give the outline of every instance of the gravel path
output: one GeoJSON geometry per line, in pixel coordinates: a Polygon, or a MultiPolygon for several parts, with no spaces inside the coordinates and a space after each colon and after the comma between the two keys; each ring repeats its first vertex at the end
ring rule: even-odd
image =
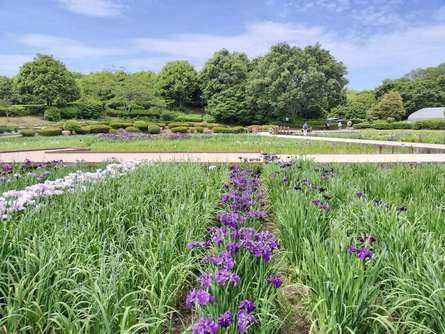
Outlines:
{"type": "MultiPolygon", "coordinates": [[[[28,159],[35,162],[39,162],[55,160],[62,160],[67,163],[82,161],[94,163],[115,159],[122,160],[141,160],[177,162],[186,161],[208,163],[235,163],[245,159],[249,161],[262,161],[262,155],[259,153],[104,153],[84,152],[67,149],[65,150],[44,150],[17,152],[0,153],[0,162],[22,162],[28,159]]],[[[318,162],[327,163],[333,162],[340,163],[445,163],[445,154],[321,154],[317,155],[280,155],[279,157],[285,160],[293,158],[310,159],[318,162]]]]}

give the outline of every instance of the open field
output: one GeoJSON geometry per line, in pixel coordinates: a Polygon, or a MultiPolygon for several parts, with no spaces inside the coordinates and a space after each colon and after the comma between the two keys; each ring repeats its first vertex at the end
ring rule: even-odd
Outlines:
{"type": "Polygon", "coordinates": [[[380,140],[395,141],[415,142],[422,143],[441,144],[445,144],[445,131],[441,130],[374,130],[371,129],[367,130],[362,130],[352,133],[331,133],[319,135],[322,136],[358,139],[380,140]]]}
{"type": "MultiPolygon", "coordinates": [[[[278,154],[288,154],[361,153],[380,153],[377,147],[353,144],[314,143],[302,141],[296,142],[289,139],[261,137],[254,135],[241,134],[239,135],[193,135],[187,139],[179,139],[175,140],[166,138],[158,139],[126,141],[107,141],[90,135],[78,136],[71,136],[20,138],[2,138],[0,142],[0,151],[60,148],[88,148],[95,152],[260,152],[278,154]]],[[[409,149],[398,149],[393,153],[410,153],[409,149]]],[[[392,153],[391,147],[382,151],[382,153],[392,153]]]]}

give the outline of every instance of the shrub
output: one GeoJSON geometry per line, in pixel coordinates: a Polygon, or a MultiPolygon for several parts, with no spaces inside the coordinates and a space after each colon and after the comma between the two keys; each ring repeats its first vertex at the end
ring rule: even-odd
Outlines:
{"type": "Polygon", "coordinates": [[[110,131],[110,127],[106,125],[98,124],[92,124],[94,125],[89,125],[88,128],[89,129],[88,133],[107,133],[110,131]]]}
{"type": "Polygon", "coordinates": [[[362,123],[353,124],[353,128],[356,129],[361,129],[372,128],[373,126],[368,122],[360,122],[362,123]]]}
{"type": "Polygon", "coordinates": [[[192,126],[192,124],[187,122],[171,122],[173,123],[169,123],[168,128],[170,129],[178,127],[187,127],[185,128],[192,126]]]}
{"type": "Polygon", "coordinates": [[[147,132],[150,134],[159,134],[161,130],[161,128],[157,125],[153,124],[149,124],[147,127],[147,132]]]}
{"type": "Polygon", "coordinates": [[[224,126],[218,123],[207,123],[206,126],[207,128],[212,129],[216,127],[222,127],[224,126]]]}
{"type": "Polygon", "coordinates": [[[38,134],[41,136],[58,136],[62,134],[62,130],[61,128],[53,127],[46,127],[48,128],[43,128],[38,130],[38,134]]]}
{"type": "Polygon", "coordinates": [[[206,122],[210,123],[214,123],[216,121],[214,117],[212,115],[206,114],[203,116],[203,120],[206,122]]]}
{"type": "Polygon", "coordinates": [[[89,134],[90,132],[90,126],[82,126],[77,133],[80,134],[89,134]]]}
{"type": "Polygon", "coordinates": [[[420,120],[415,122],[413,127],[416,129],[424,129],[441,130],[445,130],[445,119],[429,119],[427,120],[420,120]]]}
{"type": "Polygon", "coordinates": [[[13,132],[17,130],[17,128],[13,126],[0,125],[0,133],[13,132]]]}
{"type": "Polygon", "coordinates": [[[76,106],[66,106],[62,108],[60,108],[61,113],[61,117],[64,119],[72,119],[79,118],[79,112],[76,106]]]}
{"type": "Polygon", "coordinates": [[[193,130],[194,132],[199,133],[203,133],[204,131],[204,127],[194,127],[193,130]]]}
{"type": "Polygon", "coordinates": [[[160,119],[164,121],[173,121],[175,118],[176,117],[175,113],[166,110],[162,112],[160,116],[160,119]]]}
{"type": "Polygon", "coordinates": [[[170,129],[172,131],[170,132],[177,133],[186,133],[188,132],[188,128],[186,127],[174,127],[170,129]]]}
{"type": "Polygon", "coordinates": [[[385,121],[375,121],[373,124],[373,128],[381,130],[388,129],[392,129],[392,124],[385,121]]]}
{"type": "Polygon", "coordinates": [[[414,124],[409,122],[405,122],[401,121],[403,122],[392,122],[391,125],[392,129],[412,129],[414,124]]]}
{"type": "Polygon", "coordinates": [[[381,119],[379,120],[387,119],[391,117],[395,120],[400,120],[404,118],[406,113],[404,108],[403,101],[400,95],[397,91],[390,91],[384,95],[380,101],[375,105],[372,108],[369,112],[369,118],[374,119],[381,119]]]}
{"type": "Polygon", "coordinates": [[[77,117],[84,119],[95,119],[99,118],[104,110],[104,106],[102,102],[96,100],[90,99],[83,99],[85,100],[81,100],[68,104],[68,107],[73,107],[78,110],[77,111],[77,117]]]}
{"type": "Polygon", "coordinates": [[[111,121],[110,123],[110,127],[114,129],[124,129],[128,127],[132,126],[132,124],[131,122],[119,121],[111,121]]]}
{"type": "Polygon", "coordinates": [[[165,128],[166,127],[166,123],[156,122],[155,124],[161,128],[165,128]]]}
{"type": "Polygon", "coordinates": [[[31,104],[29,105],[22,105],[23,109],[27,116],[28,115],[43,115],[45,111],[46,106],[43,104],[31,104]]]}
{"type": "Polygon", "coordinates": [[[238,126],[238,127],[227,128],[221,127],[217,127],[213,128],[213,132],[216,133],[240,133],[245,132],[245,129],[242,127],[238,126]]]}
{"type": "Polygon", "coordinates": [[[147,123],[143,121],[135,121],[133,124],[133,126],[141,131],[146,131],[147,129],[147,123]]]}
{"type": "Polygon", "coordinates": [[[75,120],[66,120],[63,125],[63,129],[66,130],[70,131],[72,133],[78,133],[81,127],[81,123],[79,121],[75,120]]]}
{"type": "Polygon", "coordinates": [[[124,129],[126,130],[124,131],[132,133],[140,132],[141,131],[137,128],[132,126],[130,126],[124,129]]]}
{"type": "Polygon", "coordinates": [[[46,109],[44,113],[44,119],[50,121],[60,121],[61,119],[61,112],[60,108],[56,107],[50,107],[46,109]]]}
{"type": "Polygon", "coordinates": [[[182,122],[201,122],[202,120],[202,116],[197,114],[179,114],[175,116],[175,121],[182,122]]]}
{"type": "Polygon", "coordinates": [[[36,130],[34,129],[23,129],[19,130],[19,133],[24,137],[32,137],[36,135],[36,130]]]}

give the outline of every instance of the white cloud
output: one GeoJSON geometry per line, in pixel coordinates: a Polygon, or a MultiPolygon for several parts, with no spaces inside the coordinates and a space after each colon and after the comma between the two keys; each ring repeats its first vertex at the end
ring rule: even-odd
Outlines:
{"type": "Polygon", "coordinates": [[[29,55],[13,54],[0,54],[0,74],[4,75],[11,76],[15,75],[19,70],[20,66],[21,66],[26,62],[32,60],[33,56],[29,55]]]}
{"type": "Polygon", "coordinates": [[[89,46],[75,40],[50,35],[38,34],[29,34],[22,37],[19,42],[28,46],[35,48],[35,52],[50,54],[65,59],[81,59],[95,57],[103,57],[123,54],[123,50],[114,48],[102,48],[89,46]]]}
{"type": "Polygon", "coordinates": [[[88,16],[101,17],[117,16],[121,14],[124,8],[124,6],[119,2],[115,0],[58,0],[64,7],[72,12],[79,14],[88,16]]]}
{"type": "Polygon", "coordinates": [[[443,40],[445,33],[445,25],[438,25],[408,28],[393,32],[376,34],[358,39],[354,39],[332,33],[320,27],[311,27],[299,25],[269,22],[248,25],[246,31],[240,34],[231,36],[203,34],[183,34],[175,35],[165,38],[138,38],[132,41],[134,46],[148,53],[191,60],[194,64],[202,65],[216,50],[224,48],[234,51],[243,51],[252,57],[263,54],[274,44],[278,42],[287,42],[292,45],[302,47],[319,42],[335,56],[346,64],[351,73],[361,71],[375,74],[379,73],[382,79],[392,75],[400,75],[414,68],[435,65],[444,61],[445,47],[443,40]]]}

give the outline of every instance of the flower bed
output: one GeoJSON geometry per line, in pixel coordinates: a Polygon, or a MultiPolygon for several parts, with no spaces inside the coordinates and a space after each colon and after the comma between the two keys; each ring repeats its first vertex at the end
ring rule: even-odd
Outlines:
{"type": "Polygon", "coordinates": [[[221,211],[217,215],[218,225],[210,228],[207,240],[199,241],[191,241],[188,246],[189,250],[201,253],[204,270],[197,279],[197,286],[187,295],[186,302],[187,308],[192,309],[194,323],[191,330],[196,334],[215,333],[219,331],[227,333],[234,333],[259,332],[269,333],[279,328],[280,322],[277,316],[276,301],[277,293],[276,289],[280,287],[282,283],[281,279],[274,274],[272,259],[279,249],[279,243],[274,234],[264,229],[264,225],[268,216],[265,207],[264,195],[261,191],[260,176],[251,171],[244,170],[234,167],[231,172],[230,179],[223,187],[225,191],[222,195],[220,202],[221,211]]]}
{"type": "MultiPolygon", "coordinates": [[[[38,183],[27,187],[23,190],[11,190],[4,192],[0,195],[0,220],[6,220],[9,214],[24,210],[28,207],[37,205],[39,199],[51,196],[63,194],[66,191],[72,190],[88,183],[94,183],[99,181],[106,177],[115,177],[123,175],[135,169],[141,162],[139,161],[125,161],[120,163],[115,163],[107,165],[104,169],[98,169],[94,172],[85,172],[79,171],[69,174],[62,178],[51,181],[46,181],[43,183],[38,183]]],[[[3,170],[12,170],[12,165],[6,168],[3,164],[3,170]]]]}

